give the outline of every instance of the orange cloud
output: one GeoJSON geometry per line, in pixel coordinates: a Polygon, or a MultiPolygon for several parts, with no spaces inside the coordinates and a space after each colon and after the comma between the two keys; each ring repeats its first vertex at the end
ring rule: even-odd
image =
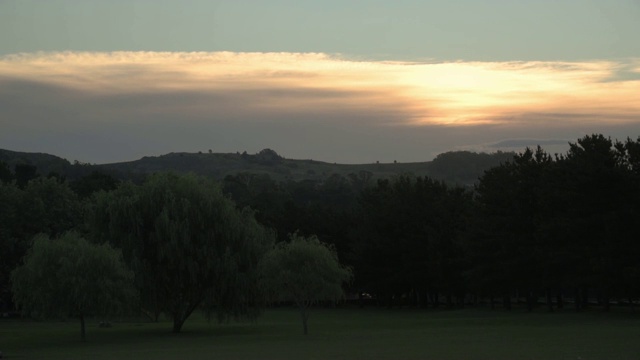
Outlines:
{"type": "MultiPolygon", "coordinates": [[[[215,116],[221,111],[220,104],[210,105],[206,100],[208,94],[224,94],[241,98],[243,105],[225,109],[225,114],[236,112],[258,117],[263,114],[324,112],[328,107],[338,113],[376,110],[387,118],[383,123],[391,125],[425,125],[458,126],[485,124],[517,124],[522,121],[561,122],[579,121],[583,122],[606,121],[614,123],[640,122],[640,81],[637,77],[615,79],[620,68],[640,74],[640,60],[575,62],[438,62],[431,63],[358,61],[319,53],[240,53],[224,52],[202,53],[116,52],[109,53],[62,52],[11,55],[0,58],[0,88],[4,79],[34,82],[80,92],[93,97],[157,94],[200,94],[202,100],[190,102],[188,108],[173,109],[173,111],[190,111],[215,116]]],[[[167,104],[149,102],[146,111],[172,111],[167,104]]]]}

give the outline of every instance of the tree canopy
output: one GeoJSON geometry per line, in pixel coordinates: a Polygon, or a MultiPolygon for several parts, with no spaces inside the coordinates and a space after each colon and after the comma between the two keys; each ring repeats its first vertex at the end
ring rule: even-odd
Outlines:
{"type": "Polygon", "coordinates": [[[0,309],[6,310],[11,302],[9,279],[9,275],[18,265],[31,245],[31,241],[36,234],[42,233],[55,237],[78,226],[83,222],[81,205],[76,195],[70,189],[67,183],[61,182],[54,178],[44,178],[40,177],[31,180],[22,188],[18,187],[15,181],[7,183],[0,183],[0,309]]]}
{"type": "Polygon", "coordinates": [[[413,302],[424,307],[429,293],[443,292],[449,299],[462,288],[462,235],[466,230],[466,224],[471,200],[470,193],[458,188],[452,189],[443,183],[426,178],[402,176],[392,180],[379,180],[376,186],[367,188],[360,197],[359,227],[354,234],[354,245],[356,276],[356,281],[360,288],[378,294],[378,299],[386,302],[388,306],[393,306],[393,300],[404,294],[410,294],[413,302]]]}
{"type": "Polygon", "coordinates": [[[270,247],[273,240],[272,234],[256,222],[250,210],[237,210],[233,202],[223,195],[218,184],[208,179],[192,175],[179,175],[167,173],[154,175],[141,185],[128,183],[109,193],[98,194],[93,222],[96,235],[116,246],[122,248],[127,261],[136,274],[136,283],[140,289],[143,308],[155,318],[162,312],[173,318],[173,332],[179,332],[186,319],[200,306],[208,315],[216,313],[220,319],[230,316],[254,315],[260,298],[258,291],[256,267],[261,256],[270,247]]]}
{"type": "Polygon", "coordinates": [[[308,334],[309,307],[316,302],[324,300],[337,300],[344,295],[342,285],[351,279],[351,270],[339,264],[337,255],[333,247],[323,243],[316,236],[304,237],[292,233],[289,242],[281,242],[265,255],[260,264],[261,283],[266,289],[272,300],[293,301],[301,312],[304,334],[308,334]]]}
{"type": "Polygon", "coordinates": [[[100,245],[92,244],[74,232],[68,232],[53,240],[43,234],[36,236],[32,246],[24,260],[24,264],[14,270],[12,274],[14,301],[24,312],[33,316],[47,318],[74,315],[79,317],[81,324],[81,338],[85,340],[85,315],[106,315],[120,313],[135,302],[136,296],[132,281],[134,274],[124,266],[121,252],[106,244],[100,245]]]}
{"type": "Polygon", "coordinates": [[[515,292],[527,295],[530,310],[539,292],[546,292],[548,305],[551,310],[551,294],[556,293],[558,306],[562,307],[562,293],[572,294],[577,309],[587,305],[590,295],[596,295],[607,309],[611,295],[629,296],[638,295],[637,283],[639,271],[637,260],[640,249],[635,232],[639,211],[640,190],[637,172],[638,141],[615,142],[601,135],[589,135],[571,144],[568,153],[552,158],[539,147],[536,151],[528,149],[508,162],[486,172],[477,188],[478,221],[470,248],[475,260],[471,278],[482,282],[486,290],[501,292],[506,296],[515,292]]]}
{"type": "MultiPolygon", "coordinates": [[[[363,293],[361,304],[373,303],[390,306],[457,306],[489,300],[493,308],[495,297],[502,297],[505,309],[524,298],[530,311],[544,295],[549,310],[563,307],[565,297],[580,310],[596,301],[607,309],[610,302],[633,306],[640,296],[640,243],[637,239],[637,220],[640,215],[640,138],[615,141],[596,133],[576,140],[565,154],[551,156],[540,147],[517,154],[499,153],[491,157],[458,152],[441,154],[429,167],[429,173],[450,172],[449,162],[458,164],[457,186],[414,174],[424,174],[419,163],[411,166],[416,172],[390,177],[354,165],[335,173],[329,166],[310,161],[306,180],[297,181],[286,169],[303,171],[302,164],[280,158],[277,165],[261,167],[283,170],[279,178],[268,172],[232,172],[220,183],[193,175],[158,174],[150,176],[132,173],[118,173],[136,183],[120,182],[107,173],[92,173],[93,165],[72,165],[78,176],[45,177],[29,164],[13,175],[10,168],[19,162],[0,163],[0,307],[3,312],[12,310],[9,273],[19,264],[39,231],[54,237],[74,228],[96,243],[108,243],[122,251],[125,261],[135,274],[135,283],[141,293],[141,308],[155,320],[162,312],[173,318],[176,332],[196,308],[221,318],[256,314],[262,299],[257,272],[259,259],[272,247],[273,231],[284,248],[294,241],[287,236],[296,231],[296,238],[317,237],[355,273],[350,290],[363,293]],[[486,167],[492,166],[472,188],[469,183],[486,167]]],[[[243,154],[203,154],[198,158],[250,162],[243,154]]],[[[258,155],[265,161],[277,160],[275,153],[265,151],[258,155]]],[[[182,160],[183,153],[168,156],[182,160]]]]}

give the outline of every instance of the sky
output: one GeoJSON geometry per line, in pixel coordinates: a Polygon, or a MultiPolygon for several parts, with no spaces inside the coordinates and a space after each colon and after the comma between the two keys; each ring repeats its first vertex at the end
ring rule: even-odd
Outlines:
{"type": "Polygon", "coordinates": [[[0,0],[0,148],[18,151],[43,152],[89,163],[119,162],[174,152],[256,152],[269,147],[285,157],[343,163],[398,162],[428,161],[444,151],[517,151],[540,144],[551,153],[566,151],[567,143],[596,132],[619,140],[640,135],[640,0],[435,1],[401,0],[394,1],[226,0],[214,1],[120,0],[0,0]]]}

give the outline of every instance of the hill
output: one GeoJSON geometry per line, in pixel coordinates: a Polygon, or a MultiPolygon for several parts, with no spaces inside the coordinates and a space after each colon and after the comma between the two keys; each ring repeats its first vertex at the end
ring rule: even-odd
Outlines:
{"type": "Polygon", "coordinates": [[[138,179],[147,174],[162,171],[174,171],[180,173],[192,172],[221,179],[228,175],[233,175],[244,172],[248,173],[265,174],[278,181],[300,181],[304,180],[323,181],[333,176],[362,176],[373,179],[386,178],[404,174],[419,176],[427,176],[450,183],[469,185],[475,183],[485,170],[511,158],[513,153],[496,152],[492,154],[468,152],[468,151],[443,153],[432,161],[405,163],[340,164],[311,160],[285,159],[270,149],[265,149],[256,154],[238,153],[171,153],[159,156],[151,156],[128,162],[94,165],[76,163],[70,164],[67,160],[48,154],[18,152],[0,149],[0,160],[8,164],[12,170],[16,164],[27,164],[36,166],[40,174],[45,175],[54,172],[73,180],[94,171],[98,171],[110,174],[122,179],[138,179]]]}
{"type": "Polygon", "coordinates": [[[67,174],[71,171],[72,165],[65,159],[52,155],[44,153],[36,153],[20,152],[0,149],[0,162],[4,162],[12,171],[16,165],[21,165],[23,164],[35,166],[39,174],[45,176],[51,173],[63,174],[67,174]]]}

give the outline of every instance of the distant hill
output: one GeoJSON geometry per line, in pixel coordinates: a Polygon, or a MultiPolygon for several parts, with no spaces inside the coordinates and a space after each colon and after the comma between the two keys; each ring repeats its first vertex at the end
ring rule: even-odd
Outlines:
{"type": "Polygon", "coordinates": [[[515,153],[499,151],[495,153],[478,153],[466,151],[456,151],[439,154],[434,160],[429,163],[429,176],[435,179],[443,180],[447,182],[468,185],[476,182],[479,176],[483,174],[485,170],[489,169],[512,159],[515,153]]]}
{"type": "Polygon", "coordinates": [[[54,172],[74,180],[95,170],[111,174],[121,179],[138,179],[147,174],[163,171],[174,171],[180,173],[190,172],[222,179],[226,176],[244,172],[251,173],[266,174],[278,181],[298,181],[307,180],[322,181],[336,175],[347,177],[356,175],[368,177],[372,179],[387,178],[404,174],[419,176],[427,176],[450,183],[462,185],[472,185],[484,171],[513,157],[513,153],[500,152],[491,154],[467,152],[450,152],[442,154],[432,161],[407,163],[336,164],[312,160],[303,160],[285,159],[270,149],[265,149],[256,154],[238,153],[171,153],[159,156],[145,157],[135,161],[95,165],[71,163],[64,159],[48,154],[18,152],[0,149],[0,161],[5,161],[12,169],[16,164],[24,163],[36,166],[41,176],[54,172]]]}
{"type": "Polygon", "coordinates": [[[1,149],[0,150],[0,160],[8,165],[10,169],[14,169],[17,164],[26,164],[36,166],[38,174],[46,176],[51,173],[66,174],[70,172],[72,165],[65,159],[52,155],[44,153],[35,153],[19,152],[1,149]]]}

